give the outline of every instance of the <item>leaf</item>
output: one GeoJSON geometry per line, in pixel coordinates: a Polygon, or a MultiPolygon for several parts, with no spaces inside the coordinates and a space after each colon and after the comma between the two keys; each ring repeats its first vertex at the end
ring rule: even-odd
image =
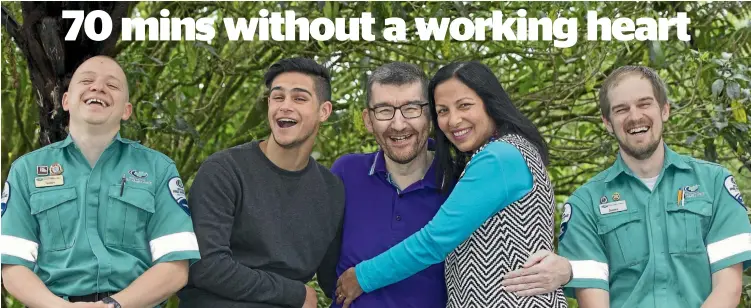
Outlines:
{"type": "Polygon", "coordinates": [[[727,84],[726,91],[728,98],[732,99],[733,100],[740,98],[740,91],[741,91],[739,82],[734,81],[732,81],[727,84]]]}
{"type": "Polygon", "coordinates": [[[715,97],[718,97],[722,90],[724,86],[724,80],[720,79],[718,79],[714,81],[711,87],[712,91],[712,95],[715,97]]]}
{"type": "Polygon", "coordinates": [[[200,47],[206,50],[213,55],[218,58],[221,58],[217,53],[215,49],[211,46],[205,43],[200,41],[196,41],[195,44],[198,47],[200,47]]]}
{"type": "Polygon", "coordinates": [[[714,123],[715,127],[719,130],[721,130],[728,126],[728,122],[726,121],[714,121],[714,123]]]}
{"type": "Polygon", "coordinates": [[[451,39],[450,37],[446,37],[442,43],[441,48],[442,53],[445,59],[446,58],[450,58],[451,48],[451,39]]]}
{"type": "Polygon", "coordinates": [[[164,63],[160,60],[152,56],[148,56],[149,59],[156,63],[160,66],[164,66],[164,63]]]}
{"type": "Polygon", "coordinates": [[[323,8],[324,16],[330,19],[333,19],[335,15],[335,7],[334,9],[335,2],[330,1],[326,1],[324,6],[323,8]]]}
{"type": "Polygon", "coordinates": [[[743,80],[749,82],[751,82],[751,78],[741,73],[738,73],[733,76],[733,79],[739,80],[743,80]]]}
{"type": "Polygon", "coordinates": [[[694,135],[687,137],[686,142],[687,145],[690,145],[694,143],[698,137],[698,135],[694,135]]]}
{"type": "Polygon", "coordinates": [[[732,111],[733,116],[736,121],[742,123],[747,123],[747,118],[745,110],[742,105],[739,101],[733,100],[735,101],[731,101],[731,105],[732,111]]]}
{"type": "Polygon", "coordinates": [[[650,62],[652,62],[654,67],[663,67],[665,64],[665,55],[661,47],[661,45],[659,41],[651,41],[650,43],[649,52],[650,62]]]}

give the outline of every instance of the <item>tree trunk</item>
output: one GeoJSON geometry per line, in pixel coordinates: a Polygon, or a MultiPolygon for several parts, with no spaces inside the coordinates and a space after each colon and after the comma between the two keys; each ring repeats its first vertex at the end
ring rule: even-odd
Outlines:
{"type": "MultiPolygon", "coordinates": [[[[6,7],[2,6],[2,26],[13,39],[26,58],[36,102],[39,106],[39,144],[44,146],[67,138],[68,114],[61,107],[62,94],[66,91],[71,77],[77,66],[90,57],[98,55],[106,55],[114,57],[115,45],[120,37],[122,17],[128,17],[132,3],[126,2],[23,2],[21,5],[24,24],[20,26],[6,7]],[[85,15],[95,10],[105,11],[111,16],[113,27],[112,32],[106,40],[94,41],[85,36],[82,26],[76,41],[64,41],[65,37],[74,20],[62,18],[62,10],[83,10],[85,15]]],[[[96,22],[97,34],[100,30],[101,22],[96,22]]]]}

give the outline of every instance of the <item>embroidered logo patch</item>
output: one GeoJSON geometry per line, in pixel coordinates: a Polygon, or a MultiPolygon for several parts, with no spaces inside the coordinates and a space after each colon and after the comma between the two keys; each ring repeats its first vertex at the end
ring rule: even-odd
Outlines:
{"type": "Polygon", "coordinates": [[[733,176],[731,175],[727,177],[726,177],[724,182],[724,186],[726,190],[731,196],[733,198],[738,202],[745,208],[745,205],[742,198],[740,190],[733,176]]]}
{"type": "Polygon", "coordinates": [[[688,198],[700,197],[704,195],[704,192],[699,192],[699,184],[695,185],[686,186],[683,188],[684,192],[684,196],[683,197],[687,199],[688,198]]]}
{"type": "Polygon", "coordinates": [[[144,171],[135,170],[131,170],[127,173],[131,176],[128,178],[128,182],[149,185],[153,183],[147,179],[148,175],[148,173],[144,171]]]}
{"type": "Polygon", "coordinates": [[[129,173],[131,175],[138,178],[144,178],[148,176],[148,173],[143,171],[134,170],[130,170],[129,173]]]}
{"type": "Polygon", "coordinates": [[[11,188],[9,183],[5,181],[4,187],[2,191],[2,195],[0,199],[0,216],[4,215],[5,212],[7,208],[7,204],[9,200],[11,192],[11,188]]]}
{"type": "Polygon", "coordinates": [[[561,229],[559,237],[559,241],[562,240],[565,233],[566,232],[568,223],[572,215],[572,208],[570,204],[569,203],[565,203],[563,207],[563,210],[561,224],[560,230],[561,229]]]}
{"type": "Polygon", "coordinates": [[[169,180],[168,186],[170,194],[179,206],[190,216],[190,212],[187,201],[183,183],[179,177],[174,177],[169,180]]]}

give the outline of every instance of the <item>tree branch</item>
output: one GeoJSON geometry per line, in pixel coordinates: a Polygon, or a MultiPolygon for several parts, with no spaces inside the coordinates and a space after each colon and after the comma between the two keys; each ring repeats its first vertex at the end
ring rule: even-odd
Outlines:
{"type": "Polygon", "coordinates": [[[0,22],[2,26],[14,40],[19,48],[26,54],[27,43],[25,39],[21,34],[19,25],[10,13],[10,11],[7,7],[3,5],[1,9],[0,18],[0,22]]]}

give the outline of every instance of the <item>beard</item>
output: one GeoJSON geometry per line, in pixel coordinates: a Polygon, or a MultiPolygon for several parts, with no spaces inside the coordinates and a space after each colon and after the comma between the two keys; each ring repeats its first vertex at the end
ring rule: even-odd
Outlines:
{"type": "Polygon", "coordinates": [[[425,138],[426,132],[418,132],[414,130],[399,132],[399,134],[412,134],[412,138],[416,140],[410,147],[397,150],[393,148],[389,145],[390,140],[389,136],[397,134],[397,132],[389,129],[382,134],[377,134],[376,137],[377,142],[388,158],[399,164],[407,164],[414,160],[425,146],[427,142],[427,138],[425,138]]]}
{"type": "Polygon", "coordinates": [[[657,139],[645,145],[641,146],[636,146],[632,147],[623,142],[618,138],[617,138],[620,146],[623,151],[630,156],[638,160],[644,160],[652,156],[652,154],[656,151],[660,144],[660,140],[657,139]]]}
{"type": "Polygon", "coordinates": [[[655,128],[652,121],[648,119],[636,121],[631,121],[627,123],[624,123],[624,128],[623,133],[627,135],[627,137],[622,139],[616,134],[614,134],[618,142],[621,149],[628,155],[638,160],[645,160],[653,155],[660,145],[662,131],[657,133],[658,138],[654,138],[654,130],[655,128]],[[635,127],[639,127],[640,126],[648,126],[649,130],[644,134],[649,134],[648,138],[653,138],[645,144],[631,146],[626,140],[628,137],[628,130],[635,127]]]}

